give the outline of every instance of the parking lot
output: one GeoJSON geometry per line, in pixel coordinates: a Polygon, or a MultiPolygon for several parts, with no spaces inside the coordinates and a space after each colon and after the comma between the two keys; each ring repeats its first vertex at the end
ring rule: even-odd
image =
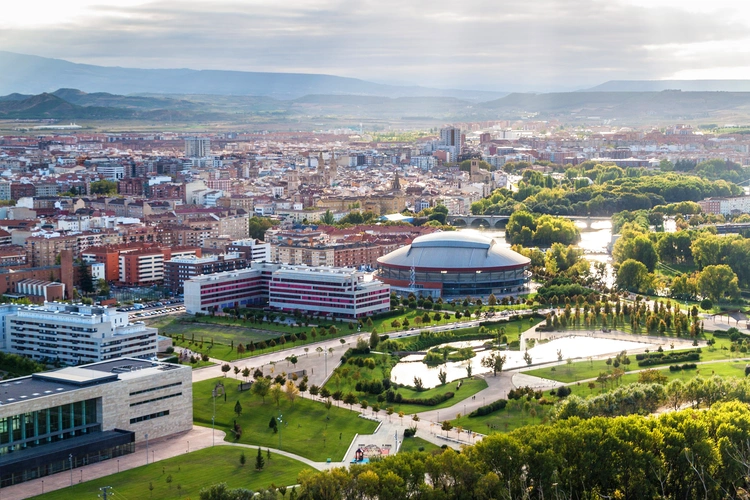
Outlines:
{"type": "Polygon", "coordinates": [[[184,312],[185,308],[181,300],[174,299],[172,300],[167,300],[118,308],[117,310],[123,312],[129,312],[129,320],[136,320],[159,316],[184,312]]]}

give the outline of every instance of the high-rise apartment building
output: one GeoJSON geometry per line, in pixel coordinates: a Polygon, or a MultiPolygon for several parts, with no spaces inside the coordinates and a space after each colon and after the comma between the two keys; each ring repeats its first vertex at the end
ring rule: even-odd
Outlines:
{"type": "Polygon", "coordinates": [[[453,126],[440,129],[440,146],[442,146],[457,158],[461,153],[461,129],[453,126]]]}
{"type": "Polygon", "coordinates": [[[187,137],[185,140],[185,156],[189,158],[204,158],[210,155],[210,139],[202,137],[187,137]]]}

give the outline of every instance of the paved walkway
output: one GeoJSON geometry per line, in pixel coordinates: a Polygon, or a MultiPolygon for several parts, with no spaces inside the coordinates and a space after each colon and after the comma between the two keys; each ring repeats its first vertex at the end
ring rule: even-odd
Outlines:
{"type": "MultiPolygon", "coordinates": [[[[186,453],[210,447],[215,439],[217,445],[223,443],[224,433],[218,430],[213,437],[211,428],[195,426],[191,431],[180,433],[164,438],[149,441],[148,448],[148,463],[156,462],[186,453]]],[[[147,456],[146,443],[136,443],[136,449],[134,453],[73,469],[72,484],[88,481],[145,465],[147,456]]],[[[0,490],[0,499],[5,500],[20,500],[33,496],[71,486],[71,475],[69,470],[19,484],[0,490]]]]}

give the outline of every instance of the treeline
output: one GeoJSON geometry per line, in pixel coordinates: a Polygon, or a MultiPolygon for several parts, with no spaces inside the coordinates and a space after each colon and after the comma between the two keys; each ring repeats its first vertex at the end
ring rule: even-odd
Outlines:
{"type": "Polygon", "coordinates": [[[555,243],[567,245],[577,243],[580,239],[580,231],[573,222],[565,218],[546,215],[537,216],[527,211],[517,211],[511,215],[506,226],[505,238],[512,245],[548,247],[555,243]]]}
{"type": "MultiPolygon", "coordinates": [[[[495,191],[488,197],[471,205],[471,211],[473,215],[490,214],[509,215],[517,211],[524,210],[542,214],[588,216],[608,216],[624,210],[647,210],[657,206],[688,201],[698,201],[707,197],[742,195],[742,189],[734,183],[734,175],[729,182],[719,176],[704,176],[710,168],[695,169],[692,173],[674,172],[650,172],[641,168],[623,169],[614,165],[604,165],[586,161],[580,165],[557,169],[565,174],[560,180],[537,171],[525,170],[515,193],[503,188],[495,191]]],[[[512,171],[516,170],[515,165],[507,167],[512,171]]],[[[526,163],[522,168],[530,168],[526,163]]]]}
{"type": "Polygon", "coordinates": [[[24,376],[39,372],[44,371],[44,365],[36,362],[29,358],[15,354],[0,352],[0,372],[6,372],[7,374],[4,378],[12,378],[24,376]]]}
{"type": "Polygon", "coordinates": [[[739,235],[717,235],[709,230],[683,230],[672,233],[654,233],[643,225],[643,220],[637,217],[621,225],[622,235],[614,245],[613,256],[617,270],[617,287],[635,292],[645,292],[668,286],[672,296],[684,299],[694,299],[699,295],[717,302],[723,300],[737,300],[741,288],[750,288],[750,240],[739,235]],[[653,271],[659,264],[693,266],[699,270],[693,273],[684,273],[672,278],[670,282],[660,283],[653,271]]]}
{"type": "Polygon", "coordinates": [[[633,415],[613,418],[599,417],[585,419],[575,416],[546,425],[518,429],[507,434],[493,434],[461,452],[450,449],[433,454],[421,453],[401,453],[373,463],[324,471],[304,471],[299,475],[300,499],[318,500],[371,499],[532,499],[555,498],[580,499],[608,498],[631,499],[708,499],[743,498],[749,485],[747,472],[750,461],[747,445],[750,440],[750,409],[741,402],[720,403],[705,411],[686,410],[667,413],[655,418],[633,415]]]}

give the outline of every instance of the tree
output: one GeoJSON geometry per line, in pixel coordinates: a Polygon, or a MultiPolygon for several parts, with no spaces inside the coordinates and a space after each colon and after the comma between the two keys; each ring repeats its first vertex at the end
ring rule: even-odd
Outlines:
{"type": "Polygon", "coordinates": [[[524,354],[523,358],[527,364],[528,365],[530,365],[532,362],[532,358],[527,349],[524,354]]]}
{"type": "Polygon", "coordinates": [[[352,406],[358,402],[357,398],[354,394],[350,392],[345,395],[343,399],[344,404],[350,405],[351,410],[352,406]]]}
{"type": "Polygon", "coordinates": [[[104,179],[97,181],[91,182],[90,189],[92,194],[113,195],[117,195],[117,183],[109,180],[104,179]]]}
{"type": "Polygon", "coordinates": [[[626,259],[619,267],[617,271],[616,285],[621,289],[636,292],[645,292],[650,286],[649,272],[646,266],[642,263],[633,259],[626,259]]]}
{"type": "Polygon", "coordinates": [[[227,363],[226,363],[222,365],[221,369],[222,373],[223,371],[224,377],[226,377],[226,374],[231,370],[231,366],[227,363]]]}
{"type": "Polygon", "coordinates": [[[335,219],[333,214],[329,208],[320,219],[321,224],[332,226],[335,222],[335,219]]]}
{"type": "Polygon", "coordinates": [[[299,388],[294,385],[293,381],[288,380],[285,386],[285,393],[287,398],[291,403],[293,407],[295,399],[301,394],[299,388]]]}
{"type": "Polygon", "coordinates": [[[501,372],[504,365],[507,359],[507,355],[500,355],[499,352],[494,351],[488,356],[484,357],[481,361],[482,366],[492,370],[493,372],[493,376],[496,376],[497,372],[501,372]]]}
{"type": "Polygon", "coordinates": [[[242,406],[239,400],[238,399],[235,405],[234,410],[234,411],[238,417],[241,415],[242,411],[242,406]]]}
{"type": "Polygon", "coordinates": [[[273,400],[279,408],[280,405],[280,401],[284,393],[284,391],[280,383],[274,383],[271,387],[269,392],[273,400]]]}
{"type": "Polygon", "coordinates": [[[289,360],[292,364],[295,369],[296,369],[296,365],[298,361],[298,359],[296,355],[293,355],[289,357],[289,360]]]}
{"type": "Polygon", "coordinates": [[[440,368],[438,373],[438,377],[441,385],[446,385],[447,381],[447,373],[441,368],[440,368]]]}
{"type": "Polygon", "coordinates": [[[244,451],[242,451],[239,460],[241,465],[244,466],[246,463],[246,457],[244,453],[244,451]]]}
{"type": "Polygon", "coordinates": [[[107,281],[103,279],[99,279],[97,282],[97,288],[99,296],[106,297],[108,297],[110,293],[110,287],[107,281]]]}
{"type": "Polygon", "coordinates": [[[714,302],[719,302],[723,299],[735,300],[739,297],[740,293],[737,276],[728,265],[723,264],[719,265],[713,265],[705,267],[700,273],[697,281],[699,292],[704,296],[709,298],[714,302]]]}
{"type": "Polygon", "coordinates": [[[260,447],[258,449],[258,453],[257,453],[255,466],[256,470],[261,471],[263,468],[265,464],[265,460],[262,454],[260,447]]]}
{"type": "Polygon", "coordinates": [[[82,260],[79,266],[79,276],[78,285],[81,291],[85,294],[91,294],[94,290],[94,286],[91,274],[89,265],[82,260]]]}
{"type": "Polygon", "coordinates": [[[278,423],[276,417],[272,416],[270,420],[268,425],[270,429],[272,429],[275,435],[278,431],[278,423]]]}
{"type": "Polygon", "coordinates": [[[249,219],[249,235],[251,238],[263,240],[266,230],[270,228],[274,225],[271,219],[263,217],[254,216],[249,219]]]}
{"type": "Polygon", "coordinates": [[[271,381],[261,376],[261,377],[256,379],[252,386],[252,390],[253,394],[261,397],[264,405],[265,401],[265,397],[268,395],[271,385],[271,381]]]}
{"type": "Polygon", "coordinates": [[[377,346],[380,340],[378,334],[376,330],[373,330],[370,336],[369,343],[371,349],[375,349],[377,346]]]}
{"type": "Polygon", "coordinates": [[[706,298],[701,301],[700,305],[701,309],[706,310],[710,310],[713,308],[713,304],[711,300],[712,299],[706,298]]]}

